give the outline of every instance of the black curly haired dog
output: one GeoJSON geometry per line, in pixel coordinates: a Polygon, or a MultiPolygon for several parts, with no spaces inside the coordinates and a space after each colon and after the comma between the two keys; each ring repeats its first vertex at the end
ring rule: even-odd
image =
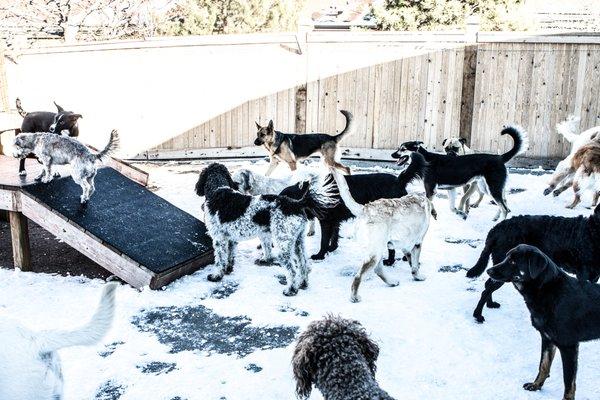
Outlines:
{"type": "MultiPolygon", "coordinates": [[[[600,206],[597,206],[593,214],[589,217],[563,217],[540,215],[533,216],[529,215],[513,217],[498,224],[491,229],[487,236],[484,248],[476,264],[467,273],[467,277],[472,278],[480,276],[486,269],[490,255],[494,264],[501,262],[506,256],[509,250],[520,244],[525,244],[536,246],[556,263],[568,272],[576,274],[579,279],[597,282],[600,276],[600,206]]],[[[482,311],[484,304],[489,308],[499,308],[500,304],[492,300],[492,293],[502,286],[502,282],[488,279],[485,284],[485,288],[472,316],[479,322],[484,322],[482,311]]]]}
{"type": "Polygon", "coordinates": [[[292,363],[297,395],[305,400],[310,395],[313,385],[319,389],[325,400],[395,400],[391,396],[381,389],[375,379],[376,363],[379,353],[378,345],[370,339],[361,324],[357,321],[328,316],[322,320],[312,322],[300,336],[294,351],[292,363]]]}
{"type": "Polygon", "coordinates": [[[328,186],[312,189],[310,184],[305,184],[300,199],[291,199],[285,196],[271,195],[251,196],[236,192],[237,184],[233,182],[230,173],[223,164],[213,163],[202,171],[195,187],[198,196],[205,196],[204,211],[207,230],[213,241],[217,272],[208,275],[208,281],[220,281],[225,274],[230,274],[233,270],[237,242],[259,237],[265,257],[256,261],[260,264],[272,264],[276,262],[271,254],[273,244],[280,249],[278,263],[288,271],[287,287],[283,295],[294,296],[298,290],[307,288],[309,270],[306,260],[304,240],[304,233],[308,215],[317,215],[325,208],[336,204],[337,200],[329,195],[328,186]]]}
{"type": "MultiPolygon", "coordinates": [[[[349,175],[345,175],[352,197],[360,204],[364,204],[385,198],[400,198],[407,194],[406,188],[409,183],[418,178],[423,178],[426,173],[427,164],[423,156],[416,152],[406,156],[406,160],[411,159],[410,165],[398,176],[386,173],[380,173],[349,175]]],[[[325,210],[318,218],[321,229],[320,251],[310,257],[314,260],[322,260],[328,252],[336,251],[338,244],[340,227],[341,223],[355,217],[338,195],[339,202],[336,206],[325,210]]],[[[286,188],[279,194],[298,199],[302,196],[302,191],[300,183],[286,188]]],[[[383,261],[385,265],[393,265],[395,257],[395,251],[390,249],[388,259],[383,261]]],[[[329,174],[327,182],[333,181],[333,177],[329,174]]]]}

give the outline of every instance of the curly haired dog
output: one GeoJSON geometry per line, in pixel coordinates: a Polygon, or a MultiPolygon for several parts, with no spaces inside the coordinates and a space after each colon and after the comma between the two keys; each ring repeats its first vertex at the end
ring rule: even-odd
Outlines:
{"type": "Polygon", "coordinates": [[[365,330],[358,321],[345,319],[339,317],[329,316],[321,320],[312,322],[300,336],[296,345],[292,360],[293,371],[296,382],[296,392],[299,397],[305,399],[309,397],[313,385],[319,389],[325,400],[395,400],[390,395],[380,388],[375,378],[376,368],[376,363],[379,353],[379,347],[368,336],[365,330]]]}
{"type": "Polygon", "coordinates": [[[112,130],[109,141],[103,150],[97,153],[93,153],[85,145],[71,137],[49,133],[22,133],[14,138],[14,157],[23,158],[31,153],[35,154],[44,166],[43,172],[35,179],[47,183],[55,177],[52,173],[52,166],[70,164],[72,169],[71,175],[74,181],[82,188],[81,203],[86,204],[95,190],[94,179],[97,173],[98,163],[115,151],[119,145],[119,137],[117,131],[112,130]]]}
{"type": "Polygon", "coordinates": [[[80,328],[72,330],[54,330],[34,332],[20,325],[14,320],[0,318],[0,336],[2,343],[0,351],[0,399],[41,400],[59,400],[63,398],[63,378],[58,350],[63,348],[75,346],[90,346],[101,340],[109,330],[113,322],[115,305],[115,292],[118,284],[112,283],[106,285],[102,293],[100,302],[96,311],[89,322],[80,328]]]}
{"type": "MultiPolygon", "coordinates": [[[[486,270],[490,256],[494,264],[501,262],[506,256],[509,250],[520,244],[526,244],[535,246],[545,253],[556,263],[568,272],[576,274],[580,280],[598,281],[600,274],[600,221],[600,206],[597,206],[593,214],[589,217],[564,217],[541,215],[533,215],[517,216],[501,222],[492,228],[487,236],[485,245],[477,262],[467,273],[467,278],[474,278],[479,276],[486,270]]],[[[479,322],[485,322],[482,313],[485,304],[489,308],[499,308],[500,304],[492,300],[492,294],[502,286],[502,282],[489,279],[485,282],[485,288],[472,316],[479,322]]]]}
{"type": "Polygon", "coordinates": [[[390,246],[403,252],[411,267],[413,280],[421,281],[425,279],[419,272],[420,266],[420,256],[423,239],[428,230],[432,209],[431,202],[423,195],[411,194],[395,199],[380,199],[363,205],[356,202],[351,195],[347,182],[342,175],[332,168],[331,170],[339,189],[339,193],[344,203],[359,219],[357,231],[362,233],[368,241],[366,258],[362,266],[355,276],[351,287],[351,302],[360,302],[358,291],[363,275],[373,268],[378,276],[389,286],[397,286],[400,282],[391,279],[384,273],[382,261],[390,246]]]}
{"type": "Polygon", "coordinates": [[[307,214],[314,215],[320,213],[321,209],[334,205],[336,201],[329,193],[328,187],[323,187],[316,190],[307,185],[301,199],[297,200],[284,196],[272,195],[250,196],[234,190],[237,186],[233,181],[227,168],[223,164],[213,163],[202,171],[196,184],[195,189],[198,196],[205,196],[204,210],[206,227],[213,241],[215,256],[216,272],[208,276],[208,280],[215,282],[221,280],[225,274],[230,274],[233,270],[236,246],[239,241],[256,237],[260,239],[264,256],[257,263],[270,264],[274,262],[271,252],[273,243],[280,251],[278,263],[287,270],[289,275],[284,295],[293,297],[298,290],[307,288],[309,271],[306,259],[304,240],[304,233],[307,221],[307,214]]]}

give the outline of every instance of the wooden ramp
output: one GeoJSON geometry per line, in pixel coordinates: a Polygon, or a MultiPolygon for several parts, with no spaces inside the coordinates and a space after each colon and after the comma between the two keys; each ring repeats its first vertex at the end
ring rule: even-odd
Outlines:
{"type": "Polygon", "coordinates": [[[25,180],[17,175],[17,160],[0,156],[0,208],[11,211],[11,227],[16,266],[26,269],[27,254],[17,254],[27,238],[26,227],[19,229],[25,217],[31,220],[133,286],[138,287],[148,286],[153,289],[159,288],[178,278],[212,262],[212,251],[211,240],[203,223],[112,168],[103,168],[99,170],[95,180],[96,189],[87,206],[82,207],[79,202],[81,188],[69,177],[58,178],[47,184],[34,182],[32,178],[37,175],[39,167],[32,163],[27,163],[28,176],[25,180]]]}

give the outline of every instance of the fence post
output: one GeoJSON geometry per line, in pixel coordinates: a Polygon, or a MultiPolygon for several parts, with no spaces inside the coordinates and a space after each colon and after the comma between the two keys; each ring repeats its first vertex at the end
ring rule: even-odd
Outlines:
{"type": "Polygon", "coordinates": [[[473,117],[474,105],[474,94],[477,66],[477,34],[479,30],[479,18],[476,16],[468,16],[465,36],[465,42],[463,66],[463,75],[461,97],[460,122],[459,127],[459,136],[467,140],[468,145],[471,145],[471,138],[473,117]]]}

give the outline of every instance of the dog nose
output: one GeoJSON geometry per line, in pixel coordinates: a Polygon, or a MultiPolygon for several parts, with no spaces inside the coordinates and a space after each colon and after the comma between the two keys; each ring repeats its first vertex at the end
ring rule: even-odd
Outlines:
{"type": "Polygon", "coordinates": [[[49,132],[54,133],[55,131],[56,126],[57,125],[53,124],[49,127],[49,132]]]}

